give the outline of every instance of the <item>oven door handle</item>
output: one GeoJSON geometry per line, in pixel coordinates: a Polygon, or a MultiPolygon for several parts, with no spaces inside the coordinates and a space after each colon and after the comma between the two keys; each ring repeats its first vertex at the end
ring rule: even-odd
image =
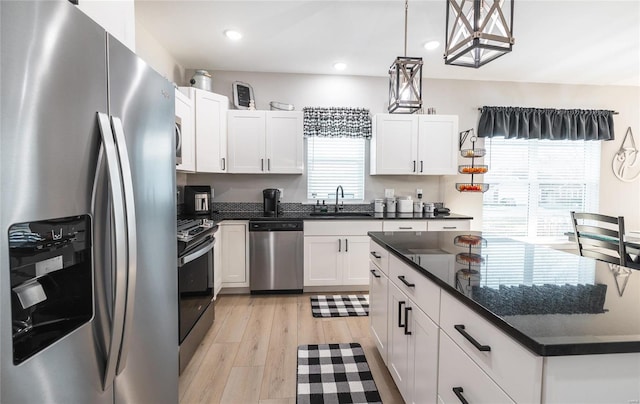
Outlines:
{"type": "Polygon", "coordinates": [[[178,267],[181,267],[186,264],[204,255],[210,251],[215,246],[216,239],[214,238],[209,242],[205,244],[200,248],[189,254],[179,258],[178,261],[178,267]]]}

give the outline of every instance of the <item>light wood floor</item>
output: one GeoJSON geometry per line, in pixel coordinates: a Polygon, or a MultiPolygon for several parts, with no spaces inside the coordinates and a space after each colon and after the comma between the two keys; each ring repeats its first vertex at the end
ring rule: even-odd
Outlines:
{"type": "Polygon", "coordinates": [[[369,334],[369,317],[314,318],[311,314],[310,294],[257,296],[245,295],[219,295],[215,307],[215,321],[179,381],[180,403],[295,404],[297,346],[303,344],[359,342],[362,346],[384,404],[404,403],[369,334]]]}

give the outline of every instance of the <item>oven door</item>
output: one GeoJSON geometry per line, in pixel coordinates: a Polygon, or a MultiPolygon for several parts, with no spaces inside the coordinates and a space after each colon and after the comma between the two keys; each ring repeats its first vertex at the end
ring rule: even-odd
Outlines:
{"type": "Polygon", "coordinates": [[[178,259],[179,316],[179,340],[181,344],[185,338],[203,313],[212,302],[213,294],[213,271],[214,261],[213,248],[215,244],[215,238],[211,235],[205,238],[197,244],[185,251],[178,259]]]}

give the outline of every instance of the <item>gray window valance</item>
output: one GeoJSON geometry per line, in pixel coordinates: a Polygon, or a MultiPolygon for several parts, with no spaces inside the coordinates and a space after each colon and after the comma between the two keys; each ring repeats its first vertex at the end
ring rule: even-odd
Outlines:
{"type": "Polygon", "coordinates": [[[478,126],[478,137],[498,137],[525,139],[574,140],[614,140],[613,111],[603,110],[555,109],[483,106],[481,110],[481,114],[478,126]]]}
{"type": "Polygon", "coordinates": [[[370,139],[372,126],[369,110],[364,108],[319,108],[305,107],[303,110],[304,117],[303,121],[304,137],[346,137],[370,139]]]}

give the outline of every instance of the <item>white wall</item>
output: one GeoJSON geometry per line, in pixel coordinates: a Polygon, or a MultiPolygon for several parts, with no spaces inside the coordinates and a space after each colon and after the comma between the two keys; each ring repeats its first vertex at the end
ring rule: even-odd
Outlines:
{"type": "MultiPolygon", "coordinates": [[[[423,79],[424,107],[435,107],[438,114],[455,114],[459,116],[460,131],[476,126],[479,116],[478,108],[484,105],[535,107],[613,109],[620,112],[615,116],[616,140],[602,143],[600,212],[625,216],[628,229],[640,229],[640,181],[624,183],[616,179],[611,172],[611,160],[619,147],[628,125],[640,136],[640,87],[589,86],[423,79]]],[[[298,111],[307,106],[329,107],[334,106],[369,108],[372,114],[386,112],[388,89],[387,78],[377,77],[262,73],[213,71],[213,90],[232,99],[231,88],[233,81],[242,81],[252,85],[258,109],[269,109],[269,101],[277,101],[294,104],[298,111]]],[[[384,188],[394,188],[397,194],[413,194],[416,188],[424,188],[425,200],[442,201],[455,212],[481,218],[482,194],[457,193],[454,183],[469,180],[464,176],[433,176],[429,177],[395,176],[366,176],[366,200],[383,195],[384,188]]],[[[283,201],[289,202],[306,200],[306,177],[290,175],[197,175],[187,175],[188,184],[211,184],[215,189],[215,201],[261,201],[261,189],[269,187],[285,188],[283,201]]],[[[473,228],[479,229],[482,221],[474,219],[473,228]]],[[[186,70],[185,81],[192,76],[194,70],[186,70]]],[[[636,141],[640,146],[640,137],[636,141]]]]}
{"type": "Polygon", "coordinates": [[[139,22],[136,26],[136,42],[137,54],[148,64],[170,81],[179,84],[183,83],[184,69],[173,57],[139,22]]]}

